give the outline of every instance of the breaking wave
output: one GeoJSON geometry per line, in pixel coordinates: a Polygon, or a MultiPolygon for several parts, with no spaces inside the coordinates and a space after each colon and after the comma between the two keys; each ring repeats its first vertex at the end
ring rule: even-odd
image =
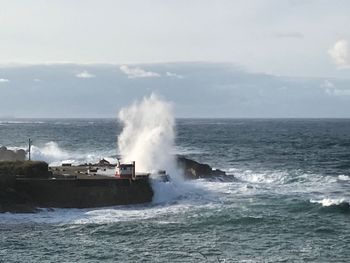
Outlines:
{"type": "Polygon", "coordinates": [[[137,101],[130,106],[123,108],[119,113],[119,118],[124,127],[118,138],[118,148],[124,162],[130,162],[135,161],[136,165],[136,171],[141,172],[147,172],[151,173],[154,192],[154,202],[167,202],[184,194],[189,191],[193,190],[190,185],[184,182],[181,172],[177,168],[174,154],[175,150],[175,120],[171,103],[167,102],[153,94],[139,102],[137,101]],[[157,170],[165,170],[170,176],[171,180],[167,182],[158,181],[157,170]]]}
{"type": "Polygon", "coordinates": [[[349,200],[347,200],[344,198],[326,198],[319,200],[315,200],[311,199],[310,202],[312,203],[316,203],[320,204],[324,207],[334,206],[345,205],[347,204],[348,205],[350,204],[349,200]]]}
{"type": "Polygon", "coordinates": [[[75,165],[87,163],[96,163],[103,158],[111,162],[116,162],[115,153],[113,150],[102,152],[74,152],[66,150],[62,148],[55,142],[51,141],[51,142],[46,143],[42,146],[38,146],[34,145],[32,147],[32,160],[38,160],[47,162],[51,166],[58,166],[64,163],[71,163],[75,165]]]}
{"type": "Polygon", "coordinates": [[[118,138],[118,147],[124,161],[129,162],[136,161],[136,170],[140,172],[149,172],[156,171],[160,169],[165,170],[173,170],[175,162],[173,154],[175,135],[174,129],[175,121],[170,103],[160,99],[153,93],[150,97],[146,97],[140,102],[136,102],[130,106],[122,109],[119,113],[119,118],[123,125],[123,129],[118,138]]]}

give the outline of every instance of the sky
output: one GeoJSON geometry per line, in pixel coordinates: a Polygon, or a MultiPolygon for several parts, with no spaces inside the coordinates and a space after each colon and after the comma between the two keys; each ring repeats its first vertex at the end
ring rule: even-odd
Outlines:
{"type": "Polygon", "coordinates": [[[242,116],[253,116],[272,117],[279,114],[274,113],[272,104],[282,108],[288,103],[274,93],[270,94],[270,99],[259,100],[259,92],[269,93],[269,86],[281,85],[289,95],[297,93],[300,99],[294,102],[301,110],[282,111],[286,117],[301,116],[350,116],[350,108],[342,105],[343,101],[349,102],[350,56],[350,0],[222,0],[213,1],[203,0],[145,0],[141,1],[95,0],[27,0],[0,0],[0,99],[7,98],[6,106],[0,104],[0,116],[111,116],[123,104],[117,100],[131,101],[148,92],[156,91],[176,104],[184,106],[176,111],[179,116],[213,116],[217,117],[242,116]],[[111,92],[111,84],[122,92],[114,99],[116,107],[111,107],[103,111],[97,107],[98,113],[89,111],[80,103],[71,114],[48,107],[41,111],[34,108],[23,109],[9,105],[21,100],[23,92],[35,97],[35,90],[29,91],[35,84],[40,92],[55,94],[57,98],[71,92],[72,87],[84,90],[93,97],[103,92],[111,92]],[[223,106],[218,102],[205,98],[213,104],[188,106],[183,96],[175,91],[194,93],[200,86],[214,94],[222,92],[221,85],[226,85],[227,94],[236,94],[233,100],[236,104],[223,106]],[[316,85],[327,99],[341,101],[333,104],[311,105],[318,110],[313,113],[304,105],[308,89],[315,89],[316,85]],[[293,87],[276,81],[293,79],[293,87]],[[265,82],[261,85],[255,76],[266,76],[265,82]],[[171,94],[159,85],[175,87],[171,94]],[[248,104],[237,103],[238,97],[244,97],[248,104]],[[262,115],[258,103],[267,110],[262,115]],[[131,90],[137,84],[139,91],[131,90]],[[60,93],[55,93],[58,85],[60,93]],[[337,105],[345,112],[336,109],[337,105]]]}

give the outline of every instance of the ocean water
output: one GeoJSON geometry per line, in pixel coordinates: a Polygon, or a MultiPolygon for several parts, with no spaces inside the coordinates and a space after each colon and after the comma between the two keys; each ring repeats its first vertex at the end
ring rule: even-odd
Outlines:
{"type": "MultiPolygon", "coordinates": [[[[154,189],[158,197],[153,203],[142,205],[109,207],[93,209],[45,209],[35,214],[0,214],[0,262],[140,262],[350,262],[350,119],[276,119],[272,120],[222,119],[179,119],[176,124],[176,139],[174,152],[221,169],[235,176],[234,180],[227,181],[213,180],[199,180],[174,184],[154,183],[154,189]]],[[[114,119],[41,119],[33,120],[0,121],[0,144],[12,148],[25,148],[29,137],[34,141],[33,158],[47,161],[53,165],[69,160],[74,163],[93,162],[105,157],[113,159],[117,157],[117,137],[122,128],[114,119]]]]}

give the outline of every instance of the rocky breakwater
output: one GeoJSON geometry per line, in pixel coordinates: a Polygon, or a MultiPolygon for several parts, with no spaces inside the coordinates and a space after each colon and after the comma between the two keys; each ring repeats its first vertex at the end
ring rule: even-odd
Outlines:
{"type": "Polygon", "coordinates": [[[198,179],[202,178],[209,179],[221,179],[219,180],[232,179],[234,175],[227,175],[224,171],[217,169],[213,169],[210,165],[198,162],[187,158],[183,156],[177,156],[177,163],[178,167],[184,171],[184,175],[186,179],[198,179]]]}

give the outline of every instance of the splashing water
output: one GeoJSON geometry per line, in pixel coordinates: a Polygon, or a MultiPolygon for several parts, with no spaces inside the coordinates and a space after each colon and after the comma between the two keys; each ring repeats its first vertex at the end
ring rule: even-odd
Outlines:
{"type": "Polygon", "coordinates": [[[124,127],[122,132],[118,138],[118,143],[119,151],[122,156],[124,162],[136,161],[136,170],[140,172],[154,172],[159,169],[168,170],[174,168],[174,159],[173,152],[175,132],[174,131],[174,118],[172,112],[172,108],[171,104],[160,99],[156,95],[152,95],[143,99],[140,103],[136,102],[129,107],[123,108],[119,113],[119,120],[123,123],[124,127]]]}
{"type": "Polygon", "coordinates": [[[151,172],[153,180],[153,187],[155,191],[154,202],[158,202],[169,201],[181,195],[185,194],[187,188],[180,171],[177,169],[174,154],[174,147],[175,131],[174,133],[175,122],[171,103],[162,100],[154,94],[145,98],[140,102],[136,102],[130,106],[122,109],[119,113],[119,118],[124,127],[118,138],[118,148],[124,162],[136,161],[136,172],[151,172]],[[167,183],[160,182],[157,178],[157,170],[166,170],[171,178],[171,182],[167,183]]]}

